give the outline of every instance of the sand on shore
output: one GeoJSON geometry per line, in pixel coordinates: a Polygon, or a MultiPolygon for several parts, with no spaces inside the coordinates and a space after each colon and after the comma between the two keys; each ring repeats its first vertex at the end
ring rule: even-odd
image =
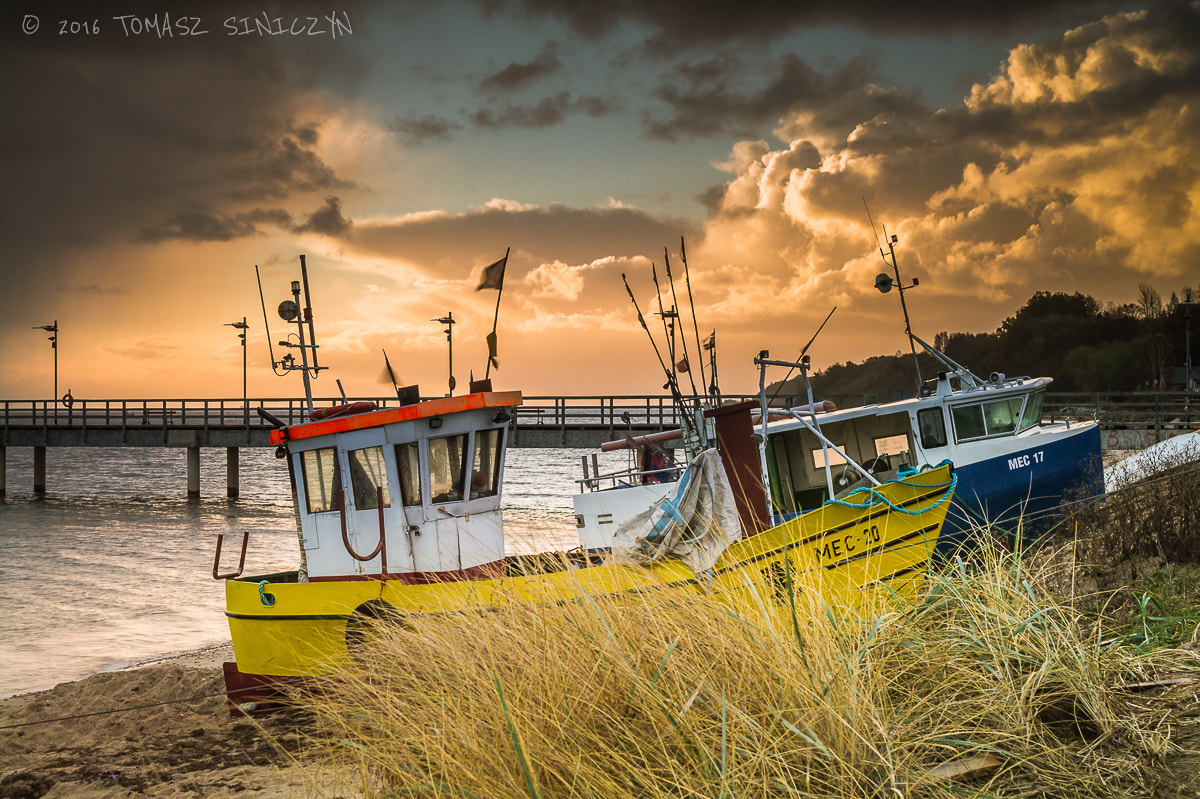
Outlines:
{"type": "Polygon", "coordinates": [[[229,717],[220,665],[234,657],[228,644],[150,661],[0,701],[0,799],[128,799],[132,797],[250,797],[257,799],[322,796],[358,797],[362,792],[321,767],[320,753],[308,751],[297,721],[284,713],[255,720],[229,717]],[[299,769],[294,758],[303,756],[306,768],[299,769]]]}

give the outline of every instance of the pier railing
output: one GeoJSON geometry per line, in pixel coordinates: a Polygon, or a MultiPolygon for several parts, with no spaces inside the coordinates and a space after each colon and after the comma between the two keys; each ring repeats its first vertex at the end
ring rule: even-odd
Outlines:
{"type": "MultiPolygon", "coordinates": [[[[118,445],[215,446],[240,440],[245,445],[264,445],[271,424],[255,411],[260,407],[288,425],[307,420],[307,404],[302,399],[266,398],[105,399],[74,399],[69,406],[57,400],[0,400],[0,445],[118,445]]],[[[530,446],[569,446],[568,431],[586,434],[579,441],[680,427],[680,411],[667,395],[528,395],[513,415],[514,444],[530,446]]],[[[1049,393],[1043,407],[1043,421],[1098,419],[1106,437],[1105,448],[1142,448],[1172,434],[1200,427],[1200,398],[1183,392],[1069,393],[1049,393]]],[[[398,399],[386,397],[314,398],[314,406],[322,407],[363,400],[373,401],[381,408],[398,407],[398,399]]],[[[772,406],[792,406],[805,403],[804,397],[774,397],[772,406]]],[[[869,398],[834,397],[840,407],[849,407],[869,398]]],[[[725,402],[758,398],[754,395],[728,395],[725,402]]]]}
{"type": "MultiPolygon", "coordinates": [[[[307,401],[292,398],[184,399],[73,399],[70,405],[51,400],[0,400],[0,427],[63,427],[122,428],[167,427],[272,427],[271,423],[256,413],[259,407],[289,425],[307,421],[307,401]]],[[[679,410],[668,396],[646,395],[611,395],[547,396],[527,395],[514,416],[514,424],[535,426],[556,425],[635,426],[679,426],[679,410]]],[[[380,408],[398,407],[399,403],[395,397],[325,397],[312,400],[315,407],[328,407],[348,402],[372,401],[380,408]]],[[[742,401],[757,396],[727,396],[726,401],[742,401]]],[[[797,398],[780,398],[779,402],[799,402],[797,398]]]]}

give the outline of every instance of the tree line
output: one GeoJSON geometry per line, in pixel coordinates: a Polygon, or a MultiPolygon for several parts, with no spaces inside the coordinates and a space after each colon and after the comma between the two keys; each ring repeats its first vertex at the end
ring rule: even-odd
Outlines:
{"type": "MultiPolygon", "coordinates": [[[[1200,300],[1200,289],[1186,287],[1165,301],[1151,285],[1141,283],[1135,303],[1103,303],[1083,293],[1037,292],[993,333],[939,332],[934,338],[934,347],[983,378],[995,370],[1010,376],[1052,376],[1054,391],[1152,391],[1183,390],[1184,384],[1186,313],[1190,309],[1190,326],[1200,328],[1200,305],[1185,305],[1200,300]]],[[[918,373],[910,352],[873,357],[859,363],[837,363],[811,376],[816,398],[861,398],[866,402],[885,402],[915,394],[918,373]]],[[[928,382],[945,368],[917,347],[921,378],[928,382]]],[[[804,396],[803,382],[795,378],[780,388],[781,393],[804,396]]],[[[1193,346],[1192,363],[1200,366],[1200,347],[1193,346]]]]}

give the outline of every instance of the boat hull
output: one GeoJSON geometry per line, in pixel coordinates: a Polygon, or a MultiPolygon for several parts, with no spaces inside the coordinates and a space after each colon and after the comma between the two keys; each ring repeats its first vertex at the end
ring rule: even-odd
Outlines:
{"type": "Polygon", "coordinates": [[[1051,519],[1051,512],[1073,497],[1093,497],[1103,493],[1103,481],[1099,426],[1093,422],[1077,426],[1077,431],[1003,439],[1005,447],[972,462],[954,461],[958,484],[953,503],[943,528],[937,554],[945,556],[977,542],[979,529],[987,523],[1013,534],[1019,521],[1025,535],[1044,529],[1051,519]]]}
{"type": "Polygon", "coordinates": [[[384,617],[403,623],[419,623],[420,616],[488,610],[519,605],[577,601],[583,598],[669,590],[687,596],[716,598],[728,602],[786,600],[789,586],[824,604],[855,611],[876,591],[910,594],[917,588],[936,544],[954,490],[950,467],[945,466],[881,486],[877,493],[887,501],[880,502],[865,494],[849,502],[833,503],[730,545],[711,570],[697,574],[676,559],[649,564],[609,563],[579,569],[549,555],[544,561],[558,564],[558,571],[481,580],[420,584],[374,580],[298,582],[294,573],[232,579],[226,581],[227,612],[239,673],[284,678],[325,674],[349,664],[370,620],[384,617]]]}

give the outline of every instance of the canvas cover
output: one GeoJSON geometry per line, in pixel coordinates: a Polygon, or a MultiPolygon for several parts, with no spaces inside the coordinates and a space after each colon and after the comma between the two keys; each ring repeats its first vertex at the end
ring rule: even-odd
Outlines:
{"type": "Polygon", "coordinates": [[[711,569],[728,545],[740,538],[741,527],[732,489],[717,449],[713,448],[703,452],[692,461],[682,475],[675,490],[662,498],[648,509],[630,519],[614,533],[612,551],[617,558],[627,558],[644,565],[670,557],[677,557],[698,573],[711,569]]]}

